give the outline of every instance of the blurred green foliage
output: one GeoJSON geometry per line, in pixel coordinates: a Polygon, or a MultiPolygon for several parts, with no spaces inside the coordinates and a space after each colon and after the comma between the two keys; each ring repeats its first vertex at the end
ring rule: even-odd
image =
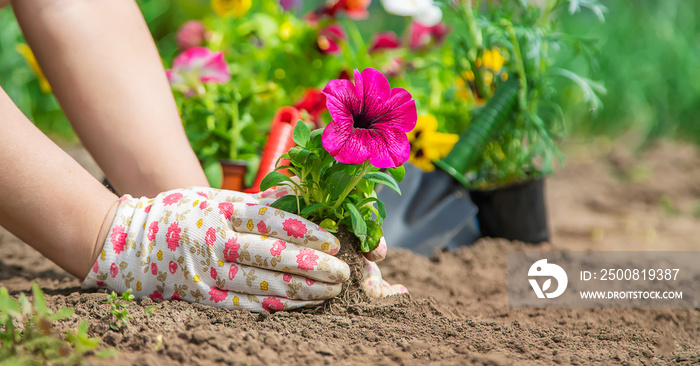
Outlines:
{"type": "MultiPolygon", "coordinates": [[[[583,64],[570,66],[574,71],[603,82],[609,93],[602,98],[604,109],[595,116],[583,106],[582,96],[577,88],[564,83],[556,90],[563,102],[568,128],[574,136],[584,137],[604,134],[613,137],[632,132],[641,142],[660,137],[684,138],[700,144],[700,124],[696,119],[700,112],[700,8],[700,2],[689,0],[609,0],[604,3],[608,8],[605,23],[600,23],[593,14],[560,17],[561,26],[568,33],[584,34],[599,44],[600,52],[597,57],[597,67],[591,70],[583,70],[583,64]]],[[[74,138],[72,131],[53,96],[41,92],[36,78],[23,58],[16,51],[16,43],[24,42],[11,10],[7,8],[0,11],[0,84],[24,113],[43,130],[52,135],[63,138],[74,138]]],[[[137,0],[164,60],[170,60],[176,53],[174,34],[178,27],[187,20],[200,18],[211,12],[208,0],[137,0]]],[[[398,32],[406,27],[408,19],[389,15],[382,11],[380,1],[374,0],[370,10],[373,18],[357,22],[357,26],[365,40],[377,31],[392,29],[398,32]]],[[[303,9],[299,14],[315,7],[320,1],[302,1],[303,9]]],[[[560,57],[565,58],[569,55],[564,49],[560,57]]]]}

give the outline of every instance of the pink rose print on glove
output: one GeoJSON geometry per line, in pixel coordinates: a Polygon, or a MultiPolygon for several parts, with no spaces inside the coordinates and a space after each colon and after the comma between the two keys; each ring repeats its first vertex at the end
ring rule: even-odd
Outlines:
{"type": "Polygon", "coordinates": [[[181,299],[180,295],[176,292],[175,291],[171,297],[171,300],[181,300],[181,299]]]}
{"type": "Polygon", "coordinates": [[[154,240],[156,235],[159,230],[158,221],[153,221],[149,226],[147,237],[147,238],[149,241],[153,241],[154,240]]]}
{"type": "Polygon", "coordinates": [[[117,255],[123,251],[126,244],[127,235],[125,231],[125,227],[121,225],[117,225],[113,230],[110,236],[110,239],[113,245],[113,250],[117,255]]]}
{"type": "Polygon", "coordinates": [[[99,265],[98,261],[96,261],[93,266],[92,270],[95,274],[98,273],[99,269],[99,265]]]}
{"type": "Polygon", "coordinates": [[[119,272],[118,265],[117,267],[116,263],[112,263],[110,267],[110,273],[113,278],[117,277],[116,276],[119,272]]]}
{"type": "Polygon", "coordinates": [[[171,224],[166,235],[166,242],[168,247],[171,251],[175,251],[179,246],[180,234],[181,230],[179,226],[178,222],[173,222],[175,223],[171,224]]]}
{"type": "Polygon", "coordinates": [[[149,213],[152,207],[152,205],[148,205],[144,210],[145,213],[149,213]]]}
{"type": "Polygon", "coordinates": [[[210,300],[214,301],[216,303],[220,302],[225,300],[228,294],[227,291],[221,290],[217,288],[210,288],[209,294],[210,296],[210,300]]]}
{"type": "Polygon", "coordinates": [[[312,286],[316,281],[312,279],[307,278],[306,280],[306,284],[309,286],[312,286]]]}
{"type": "Polygon", "coordinates": [[[264,222],[265,221],[260,221],[257,226],[257,227],[259,233],[264,235],[269,233],[269,229],[264,222]]]}
{"type": "Polygon", "coordinates": [[[210,271],[210,275],[212,278],[212,279],[216,280],[217,278],[217,272],[215,268],[213,267],[211,267],[210,271]]]}
{"type": "Polygon", "coordinates": [[[208,196],[205,192],[199,191],[197,192],[196,193],[196,194],[204,198],[208,198],[208,196]]]}
{"type": "Polygon", "coordinates": [[[156,263],[154,262],[152,263],[151,264],[151,271],[152,275],[156,276],[158,273],[158,267],[156,263]]]}
{"type": "Polygon", "coordinates": [[[262,308],[268,312],[272,312],[281,310],[285,309],[283,304],[280,300],[276,298],[269,297],[262,300],[262,308]]]}
{"type": "Polygon", "coordinates": [[[204,201],[200,203],[199,208],[202,210],[206,209],[208,205],[208,201],[204,201]]]}
{"type": "Polygon", "coordinates": [[[283,222],[283,228],[287,233],[287,235],[292,237],[301,238],[305,236],[307,229],[305,225],[299,220],[290,218],[283,222]]]}
{"type": "Polygon", "coordinates": [[[313,249],[306,248],[301,250],[297,257],[298,268],[304,270],[313,270],[315,265],[317,264],[316,260],[319,258],[315,253],[313,249]]]}
{"type": "Polygon", "coordinates": [[[283,274],[283,280],[288,283],[291,281],[292,277],[290,274],[285,274],[287,273],[283,274]]]}
{"type": "Polygon", "coordinates": [[[221,202],[223,203],[219,203],[218,207],[221,215],[222,214],[228,220],[230,220],[233,214],[234,208],[232,203],[228,202],[221,202]]]}
{"type": "Polygon", "coordinates": [[[184,196],[180,193],[172,193],[168,195],[163,199],[164,206],[165,205],[170,205],[179,202],[179,200],[184,196]]]}
{"type": "Polygon", "coordinates": [[[223,252],[225,260],[229,261],[230,262],[237,262],[237,261],[239,257],[238,249],[239,251],[241,245],[237,244],[237,240],[236,238],[232,238],[226,242],[225,245],[224,252],[223,252]]]}
{"type": "Polygon", "coordinates": [[[175,261],[170,261],[169,266],[169,272],[170,270],[171,274],[175,274],[175,271],[176,273],[178,267],[175,261]]]}
{"type": "Polygon", "coordinates": [[[207,231],[205,236],[205,240],[207,244],[207,245],[212,246],[214,243],[216,239],[216,229],[215,231],[214,227],[210,227],[207,231]]]}
{"type": "Polygon", "coordinates": [[[236,265],[232,264],[229,269],[228,276],[230,280],[233,280],[235,277],[238,271],[238,267],[236,265]]]}
{"type": "Polygon", "coordinates": [[[164,300],[163,296],[160,292],[156,291],[153,292],[153,293],[148,296],[153,300],[159,299],[160,300],[164,300]]]}
{"type": "Polygon", "coordinates": [[[286,244],[283,240],[278,240],[273,243],[271,250],[270,248],[270,252],[272,256],[276,256],[280,255],[283,250],[286,249],[286,244]]]}

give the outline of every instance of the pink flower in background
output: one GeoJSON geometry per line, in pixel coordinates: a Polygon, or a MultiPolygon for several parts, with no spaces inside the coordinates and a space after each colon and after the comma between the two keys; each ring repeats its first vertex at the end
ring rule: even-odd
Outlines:
{"type": "Polygon", "coordinates": [[[222,84],[228,82],[231,77],[228,65],[224,60],[222,52],[214,52],[204,47],[194,47],[188,49],[179,55],[174,59],[172,69],[166,71],[168,78],[173,89],[181,91],[190,97],[196,94],[203,95],[205,91],[203,84],[208,83],[217,83],[222,84]]]}
{"type": "Polygon", "coordinates": [[[401,88],[391,88],[385,76],[375,69],[369,68],[360,72],[355,70],[355,84],[347,80],[339,79],[331,80],[322,92],[327,96],[327,106],[333,119],[322,133],[322,141],[324,148],[341,163],[354,164],[361,164],[368,160],[374,166],[380,168],[390,168],[402,165],[410,157],[410,146],[406,134],[414,128],[417,120],[416,106],[411,94],[401,88]]]}
{"type": "Polygon", "coordinates": [[[220,302],[225,300],[228,295],[227,291],[212,287],[209,292],[210,298],[210,299],[216,303],[220,302]]]}
{"type": "Polygon", "coordinates": [[[280,4],[285,11],[289,11],[291,9],[296,6],[299,1],[300,0],[280,0],[280,4]]]}
{"type": "Polygon", "coordinates": [[[399,39],[396,34],[392,30],[387,32],[380,32],[375,34],[370,41],[370,44],[368,52],[371,53],[387,50],[399,48],[401,44],[399,39]]]}
{"type": "Polygon", "coordinates": [[[153,221],[149,226],[148,232],[147,234],[147,238],[149,241],[153,241],[154,240],[156,235],[159,230],[159,222],[157,221],[153,221]]]}
{"type": "Polygon", "coordinates": [[[286,243],[282,240],[278,240],[273,243],[271,250],[270,248],[270,252],[272,256],[276,256],[280,255],[283,250],[286,249],[286,243]]]}
{"type": "Polygon", "coordinates": [[[432,45],[436,45],[442,43],[447,35],[448,29],[445,23],[441,22],[434,26],[429,27],[415,21],[411,23],[409,28],[410,40],[410,45],[413,50],[418,50],[432,45]]]}
{"type": "Polygon", "coordinates": [[[222,214],[228,220],[230,220],[233,214],[234,210],[233,204],[229,202],[221,202],[223,203],[219,203],[218,207],[221,215],[222,214]]]}
{"type": "Polygon", "coordinates": [[[179,50],[184,51],[191,48],[202,46],[208,37],[207,31],[203,23],[197,20],[190,20],[183,24],[178,30],[176,34],[176,42],[179,50]]]}
{"type": "Polygon", "coordinates": [[[125,231],[125,227],[121,225],[117,225],[113,230],[110,236],[110,239],[112,243],[114,252],[118,254],[124,250],[126,243],[127,235],[125,231]]]}
{"type": "Polygon", "coordinates": [[[296,102],[295,107],[299,110],[305,110],[309,114],[311,118],[314,122],[318,121],[321,114],[327,110],[326,105],[326,98],[324,94],[319,90],[315,88],[307,88],[302,99],[296,102]]]}
{"type": "Polygon", "coordinates": [[[263,299],[263,300],[261,305],[263,309],[269,312],[279,311],[280,310],[284,310],[284,306],[283,304],[279,299],[271,297],[270,297],[263,299]]]}
{"type": "Polygon", "coordinates": [[[338,54],[342,52],[340,45],[340,43],[347,40],[347,36],[345,30],[338,24],[332,24],[324,28],[319,31],[319,35],[317,39],[317,44],[318,48],[322,53],[333,54],[338,54]]]}
{"type": "Polygon", "coordinates": [[[240,244],[238,244],[236,238],[231,238],[225,243],[225,247],[223,252],[225,260],[232,262],[237,262],[239,255],[238,251],[240,248],[240,244]]]}
{"type": "Polygon", "coordinates": [[[304,270],[313,270],[315,265],[317,264],[316,260],[320,258],[316,255],[314,250],[309,248],[305,248],[300,251],[297,257],[298,268],[304,270]]]}
{"type": "Polygon", "coordinates": [[[169,264],[169,270],[173,275],[177,270],[178,266],[177,266],[176,262],[172,261],[170,261],[169,264]]]}
{"type": "Polygon", "coordinates": [[[214,243],[216,239],[216,230],[213,228],[215,227],[210,227],[207,231],[205,235],[205,240],[207,245],[212,246],[214,243]]]}
{"type": "Polygon", "coordinates": [[[287,233],[287,235],[292,237],[301,238],[305,236],[307,232],[307,228],[302,221],[295,219],[289,218],[283,222],[283,228],[287,233]]]}
{"type": "Polygon", "coordinates": [[[368,7],[370,6],[372,0],[331,0],[325,2],[315,13],[332,17],[337,17],[339,12],[344,11],[349,18],[356,20],[361,20],[369,17],[368,7]]]}
{"type": "Polygon", "coordinates": [[[166,242],[168,247],[171,251],[175,251],[179,246],[180,234],[181,230],[179,226],[178,222],[175,222],[169,226],[166,236],[166,242]]]}
{"type": "Polygon", "coordinates": [[[179,202],[180,198],[181,200],[183,196],[181,193],[174,193],[167,195],[163,200],[164,205],[170,205],[179,202]]]}

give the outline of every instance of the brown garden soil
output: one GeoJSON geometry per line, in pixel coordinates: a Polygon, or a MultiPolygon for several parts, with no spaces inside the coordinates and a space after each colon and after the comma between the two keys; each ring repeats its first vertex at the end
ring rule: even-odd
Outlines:
{"type": "MultiPolygon", "coordinates": [[[[700,312],[696,309],[510,309],[507,304],[507,251],[518,250],[700,250],[700,151],[688,145],[661,143],[636,156],[610,147],[610,143],[590,143],[567,148],[568,164],[547,181],[547,198],[553,238],[551,243],[532,245],[489,238],[454,252],[441,252],[428,259],[400,249],[390,249],[389,257],[379,265],[389,282],[406,284],[411,293],[337,309],[334,314],[313,314],[288,312],[260,315],[242,311],[231,311],[177,301],[159,302],[153,316],[145,315],[144,308],[154,303],[149,299],[138,300],[130,308],[132,326],[120,333],[108,328],[110,319],[104,293],[81,292],[77,281],[7,232],[0,230],[0,283],[14,295],[30,292],[32,280],[40,283],[53,307],[74,306],[76,314],[55,326],[74,329],[81,319],[89,319],[91,335],[102,337],[102,347],[117,347],[121,353],[108,359],[88,358],[90,364],[120,365],[141,364],[284,364],[466,364],[489,365],[528,364],[604,364],[643,365],[700,363],[700,312]]],[[[96,175],[100,174],[81,149],[70,152],[96,175]]]]}

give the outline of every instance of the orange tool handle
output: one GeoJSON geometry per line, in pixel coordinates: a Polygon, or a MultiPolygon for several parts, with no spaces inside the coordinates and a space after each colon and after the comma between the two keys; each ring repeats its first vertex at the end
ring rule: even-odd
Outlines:
{"type": "MultiPolygon", "coordinates": [[[[293,107],[287,106],[279,108],[275,115],[271,125],[269,137],[263,152],[259,168],[252,186],[244,191],[247,193],[256,193],[260,192],[260,183],[264,177],[275,169],[275,165],[280,156],[287,152],[290,148],[295,146],[293,139],[293,131],[299,118],[299,113],[297,109],[293,107]]],[[[288,174],[286,170],[279,170],[284,174],[288,174]]],[[[282,161],[281,165],[286,165],[282,161]]]]}

